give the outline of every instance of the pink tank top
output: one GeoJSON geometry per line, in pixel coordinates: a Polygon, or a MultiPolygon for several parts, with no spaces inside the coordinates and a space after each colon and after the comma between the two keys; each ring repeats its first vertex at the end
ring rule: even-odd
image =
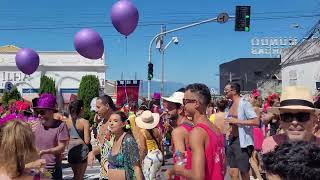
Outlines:
{"type": "Polygon", "coordinates": [[[199,127],[203,129],[207,132],[209,138],[209,142],[205,148],[205,156],[206,160],[205,167],[205,180],[224,180],[224,168],[225,158],[224,141],[223,134],[219,135],[212,131],[207,125],[200,123],[195,126],[195,127],[199,127]]]}
{"type": "MultiPolygon", "coordinates": [[[[187,169],[191,169],[192,167],[192,155],[191,150],[189,144],[190,143],[187,143],[185,149],[186,147],[186,159],[185,168],[187,169]]],[[[181,127],[185,128],[188,132],[189,133],[190,133],[193,127],[192,125],[187,123],[184,123],[180,125],[181,127]]],[[[175,149],[174,151],[173,156],[173,160],[174,164],[176,164],[176,160],[175,149]]],[[[179,176],[174,176],[174,180],[183,180],[183,178],[179,176]]],[[[173,150],[174,149],[174,145],[172,142],[173,146],[173,150]]]]}
{"type": "Polygon", "coordinates": [[[264,137],[262,129],[261,129],[257,127],[256,127],[254,128],[253,129],[253,133],[254,147],[256,151],[261,151],[262,147],[262,142],[263,144],[264,137]]]}

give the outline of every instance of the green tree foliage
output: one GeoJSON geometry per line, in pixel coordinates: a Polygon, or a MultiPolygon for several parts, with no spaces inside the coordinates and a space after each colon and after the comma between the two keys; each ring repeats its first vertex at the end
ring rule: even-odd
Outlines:
{"type": "Polygon", "coordinates": [[[16,86],[14,86],[12,92],[10,94],[10,101],[11,99],[20,100],[21,99],[21,95],[16,86]]]}
{"type": "Polygon", "coordinates": [[[54,82],[53,78],[43,75],[40,80],[40,87],[39,94],[48,93],[52,93],[50,94],[56,95],[55,80],[54,82]]]}
{"type": "Polygon", "coordinates": [[[12,100],[21,100],[21,95],[17,89],[17,88],[18,87],[14,86],[11,92],[6,92],[4,93],[2,98],[2,102],[4,105],[8,105],[9,101],[12,100]]]}
{"type": "Polygon", "coordinates": [[[91,116],[92,118],[92,114],[90,111],[90,104],[93,98],[99,96],[99,91],[100,85],[99,80],[96,76],[92,75],[87,75],[83,76],[80,82],[79,90],[78,94],[81,100],[83,101],[84,105],[84,109],[83,118],[89,120],[91,116]]]}

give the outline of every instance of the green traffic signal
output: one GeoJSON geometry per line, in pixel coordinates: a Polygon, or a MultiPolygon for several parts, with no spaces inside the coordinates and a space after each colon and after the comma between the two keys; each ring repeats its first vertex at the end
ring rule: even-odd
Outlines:
{"type": "Polygon", "coordinates": [[[251,7],[249,6],[236,6],[235,26],[235,31],[242,31],[249,32],[250,30],[250,11],[251,7]]]}
{"type": "Polygon", "coordinates": [[[148,74],[148,80],[152,80],[153,79],[153,75],[152,74],[148,74]]]}
{"type": "Polygon", "coordinates": [[[150,63],[148,65],[148,80],[151,80],[153,77],[153,65],[154,64],[150,63]]]}

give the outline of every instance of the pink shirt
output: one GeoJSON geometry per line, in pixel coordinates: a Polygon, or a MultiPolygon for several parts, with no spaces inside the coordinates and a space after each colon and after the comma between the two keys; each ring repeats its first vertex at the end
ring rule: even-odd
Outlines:
{"type": "Polygon", "coordinates": [[[220,135],[217,134],[213,131],[206,125],[201,123],[200,123],[195,126],[195,127],[199,127],[203,129],[207,132],[209,138],[209,142],[205,148],[205,159],[206,157],[205,166],[205,180],[223,180],[224,178],[224,167],[225,157],[224,142],[224,138],[222,134],[220,135]]]}
{"type": "MultiPolygon", "coordinates": [[[[271,136],[264,139],[262,146],[262,154],[263,154],[273,151],[276,147],[277,146],[285,142],[286,140],[286,135],[284,134],[276,134],[278,135],[271,136]]],[[[316,145],[317,143],[320,147],[320,138],[318,137],[316,137],[316,145]]]]}
{"type": "MultiPolygon", "coordinates": [[[[46,129],[40,122],[39,124],[35,130],[34,134],[35,136],[35,144],[38,150],[45,150],[58,146],[58,142],[61,141],[69,140],[69,132],[67,127],[65,123],[61,121],[55,121],[55,125],[53,127],[46,129]]],[[[61,164],[61,161],[60,154],[45,154],[40,157],[43,158],[46,160],[46,168],[54,168],[56,164],[61,164]]]]}

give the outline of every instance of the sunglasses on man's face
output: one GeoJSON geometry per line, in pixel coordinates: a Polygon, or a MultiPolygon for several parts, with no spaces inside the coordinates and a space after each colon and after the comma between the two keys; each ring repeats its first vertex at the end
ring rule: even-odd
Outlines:
{"type": "Polygon", "coordinates": [[[284,113],[280,114],[280,119],[284,122],[289,123],[295,120],[299,122],[306,122],[310,120],[310,113],[305,112],[302,112],[298,113],[284,113]]]}
{"type": "Polygon", "coordinates": [[[46,111],[42,110],[38,110],[40,111],[36,111],[36,114],[41,115],[45,115],[46,113],[46,111]]]}
{"type": "Polygon", "coordinates": [[[196,99],[185,99],[184,97],[183,101],[183,105],[185,105],[189,103],[193,103],[197,101],[196,99]]]}

